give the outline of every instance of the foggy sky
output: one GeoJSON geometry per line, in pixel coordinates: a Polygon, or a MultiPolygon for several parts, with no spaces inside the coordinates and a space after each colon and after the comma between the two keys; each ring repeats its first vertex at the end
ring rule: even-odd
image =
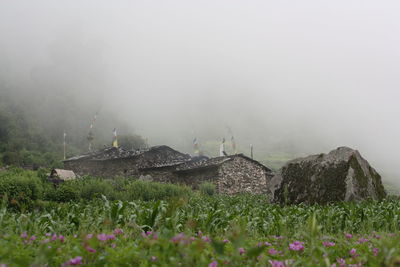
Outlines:
{"type": "Polygon", "coordinates": [[[152,144],[164,143],[183,149],[189,148],[194,135],[201,141],[229,138],[228,126],[232,131],[240,147],[245,150],[251,142],[256,150],[276,152],[289,146],[299,155],[325,152],[344,145],[358,149],[387,179],[400,179],[398,152],[400,148],[399,102],[400,92],[400,22],[398,1],[347,0],[327,1],[231,1],[189,1],[185,0],[153,1],[59,1],[1,0],[0,5],[0,72],[7,81],[29,90],[57,90],[70,93],[82,102],[101,106],[104,112],[112,112],[131,125],[135,132],[149,138],[152,144]]]}

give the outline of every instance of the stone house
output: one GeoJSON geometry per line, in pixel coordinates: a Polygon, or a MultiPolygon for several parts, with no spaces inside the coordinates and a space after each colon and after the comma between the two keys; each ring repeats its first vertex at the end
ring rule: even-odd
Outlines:
{"type": "Polygon", "coordinates": [[[267,185],[273,174],[271,170],[262,164],[242,154],[225,156],[207,159],[196,159],[175,165],[163,166],[154,166],[146,168],[139,168],[143,178],[159,182],[167,182],[188,185],[194,189],[198,189],[200,184],[204,182],[210,182],[216,185],[217,192],[225,194],[233,194],[247,192],[245,193],[263,194],[267,192],[267,185]]]}
{"type": "Polygon", "coordinates": [[[49,175],[48,180],[48,181],[54,183],[52,184],[57,185],[65,181],[72,180],[76,179],[76,176],[74,172],[70,170],[58,169],[52,169],[49,175]]]}
{"type": "Polygon", "coordinates": [[[159,166],[165,166],[174,165],[188,161],[191,159],[190,155],[181,153],[167,146],[157,146],[142,150],[125,150],[121,148],[110,147],[102,150],[70,158],[63,161],[65,169],[73,170],[77,175],[89,175],[101,177],[107,177],[111,178],[117,176],[138,176],[142,173],[138,172],[140,168],[147,168],[159,166]]]}

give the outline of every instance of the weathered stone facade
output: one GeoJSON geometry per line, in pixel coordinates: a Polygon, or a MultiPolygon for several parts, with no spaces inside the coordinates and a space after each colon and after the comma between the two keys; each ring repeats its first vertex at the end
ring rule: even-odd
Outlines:
{"type": "Polygon", "coordinates": [[[267,186],[268,182],[273,176],[272,171],[260,163],[241,154],[208,159],[200,161],[191,161],[177,165],[176,167],[167,167],[142,169],[141,173],[150,180],[160,182],[167,182],[186,185],[194,189],[198,189],[200,184],[208,181],[216,185],[217,192],[225,194],[250,193],[259,194],[263,194],[267,192],[267,186]]]}

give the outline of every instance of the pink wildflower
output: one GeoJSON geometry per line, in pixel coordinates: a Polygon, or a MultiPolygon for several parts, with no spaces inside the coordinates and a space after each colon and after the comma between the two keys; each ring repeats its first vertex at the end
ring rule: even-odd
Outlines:
{"type": "Polygon", "coordinates": [[[274,255],[278,254],[278,251],[276,249],[272,248],[268,250],[268,252],[270,255],[274,255]]]}
{"type": "Polygon", "coordinates": [[[245,249],[241,247],[241,248],[238,249],[238,251],[240,255],[245,254],[246,250],[245,252],[245,249]]]}
{"type": "Polygon", "coordinates": [[[369,240],[365,238],[360,238],[356,243],[360,244],[364,243],[369,242],[369,240]]]}
{"type": "Polygon", "coordinates": [[[106,234],[102,233],[97,235],[97,239],[101,241],[107,241],[107,239],[108,239],[106,234]]]}
{"type": "Polygon", "coordinates": [[[88,252],[92,253],[96,253],[97,251],[89,246],[87,245],[86,244],[85,248],[88,252]]]}
{"type": "Polygon", "coordinates": [[[264,242],[264,245],[267,246],[272,246],[272,244],[268,242],[264,242]]]}
{"type": "Polygon", "coordinates": [[[148,232],[143,232],[142,235],[143,238],[147,238],[156,239],[154,240],[158,239],[157,233],[152,231],[146,231],[148,232]]]}
{"type": "Polygon", "coordinates": [[[355,248],[353,248],[349,251],[350,255],[355,256],[357,252],[355,248]]]}
{"type": "Polygon", "coordinates": [[[27,232],[23,232],[20,236],[21,238],[26,239],[28,237],[27,232]]]}
{"type": "Polygon", "coordinates": [[[50,239],[47,238],[47,239],[42,240],[43,245],[44,244],[50,242],[50,239]]]}
{"type": "Polygon", "coordinates": [[[157,257],[156,256],[152,256],[151,259],[152,263],[153,262],[157,261],[157,257]]]}
{"type": "Polygon", "coordinates": [[[92,238],[93,236],[93,234],[87,234],[86,237],[87,240],[92,238]]]}
{"type": "Polygon", "coordinates": [[[290,244],[289,245],[289,249],[293,251],[303,251],[304,249],[304,242],[296,241],[290,244]]]}
{"type": "Polygon", "coordinates": [[[106,235],[106,240],[115,240],[116,238],[114,234],[109,234],[111,235],[106,235]]]}
{"type": "Polygon", "coordinates": [[[62,244],[63,243],[65,242],[65,237],[63,235],[59,235],[58,238],[62,244]]]}
{"type": "Polygon", "coordinates": [[[81,265],[82,263],[82,258],[81,256],[77,256],[77,257],[71,259],[63,264],[62,263],[62,267],[70,266],[74,266],[81,265]]]}
{"type": "Polygon", "coordinates": [[[210,238],[207,236],[202,236],[202,238],[201,239],[205,242],[211,242],[210,238]]]}
{"type": "Polygon", "coordinates": [[[114,230],[114,234],[116,235],[121,234],[123,234],[123,230],[119,228],[118,228],[114,230]]]}
{"type": "Polygon", "coordinates": [[[33,234],[30,238],[31,242],[32,241],[36,240],[36,236],[34,235],[33,234]]]}
{"type": "Polygon", "coordinates": [[[273,260],[269,260],[269,264],[270,263],[272,267],[285,267],[285,266],[284,262],[280,261],[273,260]]]}
{"type": "Polygon", "coordinates": [[[179,233],[179,234],[171,238],[171,242],[176,243],[178,243],[184,239],[185,237],[184,233],[179,233]]]}
{"type": "Polygon", "coordinates": [[[378,256],[379,252],[379,249],[377,248],[373,248],[372,250],[373,254],[375,257],[378,256]]]}
{"type": "Polygon", "coordinates": [[[334,242],[324,241],[323,244],[323,246],[327,247],[331,247],[335,246],[335,243],[334,242]]]}
{"type": "Polygon", "coordinates": [[[217,261],[213,261],[207,266],[210,267],[217,267],[218,266],[218,262],[217,261]]]}
{"type": "Polygon", "coordinates": [[[228,243],[231,242],[227,239],[224,239],[223,242],[224,243],[228,243]]]}
{"type": "Polygon", "coordinates": [[[51,242],[52,241],[58,240],[56,239],[58,238],[56,234],[53,234],[51,238],[51,242]]]}
{"type": "Polygon", "coordinates": [[[338,258],[337,261],[338,264],[340,264],[340,267],[342,267],[346,266],[346,262],[345,259],[341,258],[338,258]]]}
{"type": "Polygon", "coordinates": [[[348,233],[346,233],[345,236],[347,239],[350,239],[354,236],[352,234],[348,233]]]}

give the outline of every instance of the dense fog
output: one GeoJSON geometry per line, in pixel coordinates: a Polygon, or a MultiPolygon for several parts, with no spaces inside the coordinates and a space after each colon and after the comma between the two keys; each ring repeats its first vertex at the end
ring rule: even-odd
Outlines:
{"type": "MultiPolygon", "coordinates": [[[[50,120],[69,112],[76,114],[76,123],[85,128],[95,112],[99,112],[98,121],[112,114],[131,131],[148,138],[150,145],[167,144],[192,154],[192,141],[195,136],[210,155],[218,154],[218,142],[224,137],[228,140],[234,135],[240,151],[249,154],[249,145],[253,143],[256,158],[260,160],[267,155],[283,154],[295,157],[313,153],[327,152],[339,146],[349,146],[358,150],[387,180],[400,182],[400,168],[398,154],[400,150],[400,107],[398,103],[400,95],[400,19],[398,15],[400,2],[363,0],[311,1],[183,1],[106,1],[2,0],[0,4],[0,90],[6,90],[21,101],[51,102],[52,109],[41,113],[50,120]],[[58,102],[74,102],[74,110],[64,110],[54,118],[58,102]]],[[[109,125],[110,133],[116,125],[109,125]]]]}

